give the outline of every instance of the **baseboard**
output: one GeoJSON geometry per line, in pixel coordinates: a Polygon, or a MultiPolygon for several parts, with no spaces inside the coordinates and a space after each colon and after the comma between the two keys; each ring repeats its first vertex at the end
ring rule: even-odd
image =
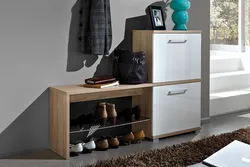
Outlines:
{"type": "Polygon", "coordinates": [[[210,121],[210,117],[205,117],[201,119],[201,123],[205,123],[210,121]]]}
{"type": "Polygon", "coordinates": [[[0,154],[0,159],[8,159],[8,158],[24,154],[26,154],[42,150],[46,150],[47,149],[48,151],[48,148],[37,148],[33,149],[25,150],[14,152],[12,152],[4,154],[0,154]]]}
{"type": "Polygon", "coordinates": [[[221,116],[232,114],[234,114],[244,112],[250,111],[250,108],[245,109],[241,110],[232,111],[220,114],[212,115],[211,118],[221,116]]]}

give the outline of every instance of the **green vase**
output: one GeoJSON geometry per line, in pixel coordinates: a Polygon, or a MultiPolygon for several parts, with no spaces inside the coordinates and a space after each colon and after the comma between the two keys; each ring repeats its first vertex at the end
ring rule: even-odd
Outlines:
{"type": "Polygon", "coordinates": [[[175,10],[174,11],[172,15],[172,19],[175,24],[174,28],[172,29],[175,30],[187,30],[186,23],[187,23],[189,18],[188,15],[187,11],[190,7],[191,5],[189,1],[190,0],[172,0],[170,4],[171,9],[175,10]]]}

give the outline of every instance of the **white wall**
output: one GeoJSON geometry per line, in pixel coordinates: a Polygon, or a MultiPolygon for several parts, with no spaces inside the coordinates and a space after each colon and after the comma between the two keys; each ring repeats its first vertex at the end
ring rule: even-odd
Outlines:
{"type": "MultiPolygon", "coordinates": [[[[0,50],[1,54],[0,59],[0,114],[0,134],[42,94],[49,86],[54,85],[83,83],[85,78],[93,76],[98,64],[100,63],[101,57],[90,67],[85,67],[75,72],[66,72],[68,55],[68,44],[71,19],[71,9],[75,4],[77,0],[0,0],[0,50]]],[[[113,42],[112,49],[116,47],[122,40],[124,36],[125,19],[145,14],[145,8],[155,1],[151,0],[111,0],[112,19],[113,29],[113,42]]],[[[204,20],[209,19],[206,13],[204,16],[202,8],[209,8],[209,4],[205,3],[205,0],[192,0],[192,3],[197,3],[204,6],[197,6],[200,10],[192,9],[192,17],[199,17],[200,19],[197,27],[195,26],[196,22],[191,27],[195,29],[203,28],[209,26],[205,20],[205,26],[200,26],[204,20]]],[[[29,149],[29,143],[23,139],[18,142],[19,147],[8,151],[12,152],[42,147],[46,146],[36,142],[29,149]]],[[[43,109],[46,111],[40,111],[42,106],[35,105],[32,109],[41,112],[48,113],[48,108],[43,109]]],[[[209,112],[207,98],[204,98],[204,108],[204,112],[209,112]]],[[[24,121],[30,121],[34,122],[40,118],[32,115],[24,121]]],[[[17,125],[14,129],[11,136],[14,138],[19,129],[17,125]]],[[[209,68],[205,68],[204,78],[209,78],[209,68]]],[[[209,63],[206,57],[203,65],[209,63]]],[[[204,97],[210,94],[205,91],[204,97]]],[[[43,98],[48,100],[48,94],[43,98]]],[[[82,56],[81,54],[75,53],[76,56],[82,56]]],[[[208,45],[207,41],[202,45],[208,45]]],[[[207,52],[202,56],[208,56],[207,52]]],[[[4,138],[8,143],[8,137],[4,138]]],[[[47,126],[44,131],[48,132],[47,126]]],[[[47,137],[44,139],[47,144],[47,137]]],[[[205,89],[208,87],[206,82],[205,89]]],[[[35,132],[35,130],[29,130],[35,132]]]]}

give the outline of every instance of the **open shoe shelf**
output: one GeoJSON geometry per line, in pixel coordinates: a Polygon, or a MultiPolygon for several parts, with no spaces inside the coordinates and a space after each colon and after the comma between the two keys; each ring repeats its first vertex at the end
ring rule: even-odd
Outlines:
{"type": "MultiPolygon", "coordinates": [[[[97,129],[100,130],[114,128],[128,125],[137,124],[135,123],[140,123],[150,121],[150,118],[142,117],[141,116],[140,120],[135,120],[135,118],[132,118],[132,121],[126,121],[117,119],[116,125],[111,125],[110,122],[107,122],[106,125],[102,126],[101,126],[97,129]]],[[[73,127],[70,129],[70,133],[72,134],[84,132],[88,132],[91,128],[81,129],[77,128],[80,130],[76,130],[78,129],[73,127]]]]}
{"type": "Polygon", "coordinates": [[[124,122],[117,120],[117,125],[112,125],[108,124],[99,128],[100,129],[113,128],[132,124],[132,130],[135,131],[140,129],[144,129],[145,134],[147,138],[153,139],[151,135],[152,116],[151,105],[152,96],[151,92],[153,87],[169,85],[188,84],[186,83],[200,82],[200,79],[194,79],[190,80],[172,81],[166,82],[154,83],[150,83],[134,85],[122,85],[114,87],[102,89],[85,88],[81,85],[74,85],[58,86],[50,87],[50,145],[51,145],[50,149],[65,159],[70,159],[69,152],[70,135],[75,133],[86,132],[90,130],[90,128],[80,130],[72,131],[70,129],[70,105],[71,103],[88,101],[112,98],[132,96],[132,103],[131,107],[139,105],[142,111],[141,116],[141,120],[138,121],[134,120],[130,122],[124,122]]]}

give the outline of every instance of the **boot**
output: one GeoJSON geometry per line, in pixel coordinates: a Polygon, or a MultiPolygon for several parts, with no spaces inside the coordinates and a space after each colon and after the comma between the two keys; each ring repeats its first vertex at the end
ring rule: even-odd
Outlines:
{"type": "Polygon", "coordinates": [[[115,125],[116,123],[117,113],[115,108],[115,104],[107,103],[106,105],[108,117],[109,118],[112,125],[115,125]]]}
{"type": "Polygon", "coordinates": [[[100,119],[100,125],[103,126],[105,125],[107,120],[108,116],[106,108],[106,103],[99,103],[97,106],[97,108],[96,113],[97,111],[96,116],[99,121],[100,119]]]}

